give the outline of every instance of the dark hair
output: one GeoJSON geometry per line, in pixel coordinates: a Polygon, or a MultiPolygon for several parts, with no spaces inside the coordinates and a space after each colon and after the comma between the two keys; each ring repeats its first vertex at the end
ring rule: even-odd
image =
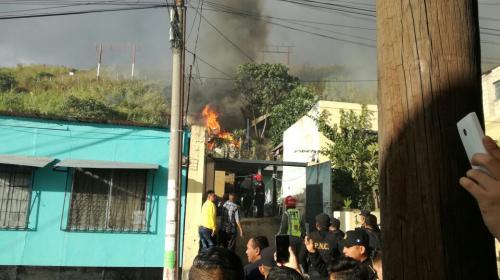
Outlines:
{"type": "Polygon", "coordinates": [[[300,273],[293,269],[286,267],[273,267],[269,272],[268,276],[265,280],[302,280],[304,279],[300,273]]]}
{"type": "Polygon", "coordinates": [[[254,248],[258,247],[260,250],[261,251],[265,248],[269,246],[269,243],[267,237],[263,236],[255,236],[257,237],[253,237],[252,239],[254,243],[254,248]]]}
{"type": "Polygon", "coordinates": [[[331,226],[337,229],[341,228],[340,227],[341,222],[340,221],[339,219],[332,217],[330,222],[331,226]]]}
{"type": "Polygon", "coordinates": [[[244,272],[242,263],[239,257],[233,252],[227,249],[220,247],[213,247],[199,253],[195,258],[189,273],[189,280],[207,279],[216,280],[239,280],[244,278],[244,272]]]}
{"type": "Polygon", "coordinates": [[[373,227],[378,227],[377,217],[376,216],[372,214],[368,214],[365,219],[365,220],[366,225],[373,227]]]}
{"type": "Polygon", "coordinates": [[[328,268],[329,273],[334,276],[336,280],[364,280],[369,278],[365,270],[362,269],[362,264],[359,262],[349,257],[340,257],[340,258],[333,260],[330,264],[328,268]]]}
{"type": "Polygon", "coordinates": [[[208,190],[207,192],[206,190],[206,195],[207,197],[212,194],[214,194],[214,191],[212,190],[208,190]]]}

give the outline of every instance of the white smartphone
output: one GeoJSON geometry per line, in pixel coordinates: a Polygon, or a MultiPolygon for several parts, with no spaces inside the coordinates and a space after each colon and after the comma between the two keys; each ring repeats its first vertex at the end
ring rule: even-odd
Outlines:
{"type": "MultiPolygon", "coordinates": [[[[485,136],[480,124],[477,116],[475,112],[471,112],[459,121],[457,124],[458,131],[468,157],[469,161],[471,161],[473,154],[479,153],[488,154],[483,144],[482,140],[485,136]]],[[[476,166],[471,164],[472,168],[480,169],[486,172],[488,171],[480,166],[476,166]]]]}

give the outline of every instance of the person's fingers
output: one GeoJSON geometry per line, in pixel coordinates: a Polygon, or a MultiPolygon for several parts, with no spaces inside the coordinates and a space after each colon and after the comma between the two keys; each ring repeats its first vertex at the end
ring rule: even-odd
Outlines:
{"type": "Polygon", "coordinates": [[[500,178],[500,161],[493,156],[489,154],[474,154],[472,158],[471,157],[471,162],[473,165],[485,167],[494,178],[500,178]]]}
{"type": "Polygon", "coordinates": [[[485,147],[488,152],[489,153],[498,160],[500,160],[500,149],[495,141],[490,137],[489,136],[485,136],[483,139],[483,143],[485,147]]]}
{"type": "Polygon", "coordinates": [[[477,200],[482,194],[481,192],[484,192],[484,189],[476,183],[470,179],[466,177],[462,177],[459,181],[460,185],[465,189],[477,200]]]}
{"type": "Polygon", "coordinates": [[[500,182],[493,178],[488,174],[483,171],[481,171],[477,169],[470,169],[466,174],[468,178],[469,178],[476,182],[483,190],[487,192],[491,190],[493,188],[499,187],[500,182]]]}

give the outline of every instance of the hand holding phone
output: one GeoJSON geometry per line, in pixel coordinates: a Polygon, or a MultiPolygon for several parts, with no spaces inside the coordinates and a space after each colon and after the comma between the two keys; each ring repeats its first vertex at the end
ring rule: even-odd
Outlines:
{"type": "Polygon", "coordinates": [[[289,235],[276,235],[275,239],[276,243],[276,262],[279,263],[286,263],[288,262],[290,257],[289,248],[290,244],[289,239],[289,235]]]}
{"type": "MultiPolygon", "coordinates": [[[[484,146],[482,141],[485,135],[480,125],[479,120],[475,112],[471,112],[459,121],[457,124],[458,131],[463,144],[467,154],[469,160],[470,162],[474,154],[479,153],[488,154],[484,146]]],[[[471,164],[472,168],[479,169],[488,173],[486,169],[480,166],[476,166],[471,164]]]]}

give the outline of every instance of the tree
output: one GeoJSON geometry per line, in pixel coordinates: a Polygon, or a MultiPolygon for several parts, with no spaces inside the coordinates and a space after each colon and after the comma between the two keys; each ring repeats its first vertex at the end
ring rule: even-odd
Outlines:
{"type": "Polygon", "coordinates": [[[471,196],[459,186],[458,181],[470,166],[456,130],[456,122],[469,112],[474,111],[482,118],[480,51],[478,9],[478,0],[431,1],[427,0],[386,0],[377,2],[377,27],[379,94],[379,113],[381,216],[384,239],[383,248],[384,279],[498,279],[493,240],[482,220],[477,204],[471,196]]]}
{"type": "Polygon", "coordinates": [[[270,116],[270,121],[271,125],[269,131],[270,139],[274,145],[278,145],[282,140],[284,131],[307,113],[317,101],[317,97],[310,87],[299,85],[279,104],[272,109],[270,116]]]}
{"type": "Polygon", "coordinates": [[[260,130],[254,125],[255,134],[257,138],[264,138],[267,126],[267,118],[274,107],[282,102],[298,84],[298,78],[294,77],[289,74],[286,66],[279,64],[270,64],[266,63],[262,64],[246,63],[238,66],[236,76],[235,86],[236,90],[241,96],[243,106],[243,110],[247,113],[254,123],[259,117],[263,117],[264,124],[260,130]]]}
{"type": "Polygon", "coordinates": [[[329,115],[325,112],[319,117],[318,121],[319,130],[331,142],[320,152],[328,157],[332,163],[333,173],[333,186],[337,192],[343,196],[352,200],[352,207],[367,210],[374,210],[375,206],[374,193],[378,188],[378,153],[377,134],[372,129],[371,124],[373,117],[373,113],[369,111],[364,104],[359,115],[352,110],[348,111],[340,110],[340,123],[331,125],[328,119],[329,115]]]}

